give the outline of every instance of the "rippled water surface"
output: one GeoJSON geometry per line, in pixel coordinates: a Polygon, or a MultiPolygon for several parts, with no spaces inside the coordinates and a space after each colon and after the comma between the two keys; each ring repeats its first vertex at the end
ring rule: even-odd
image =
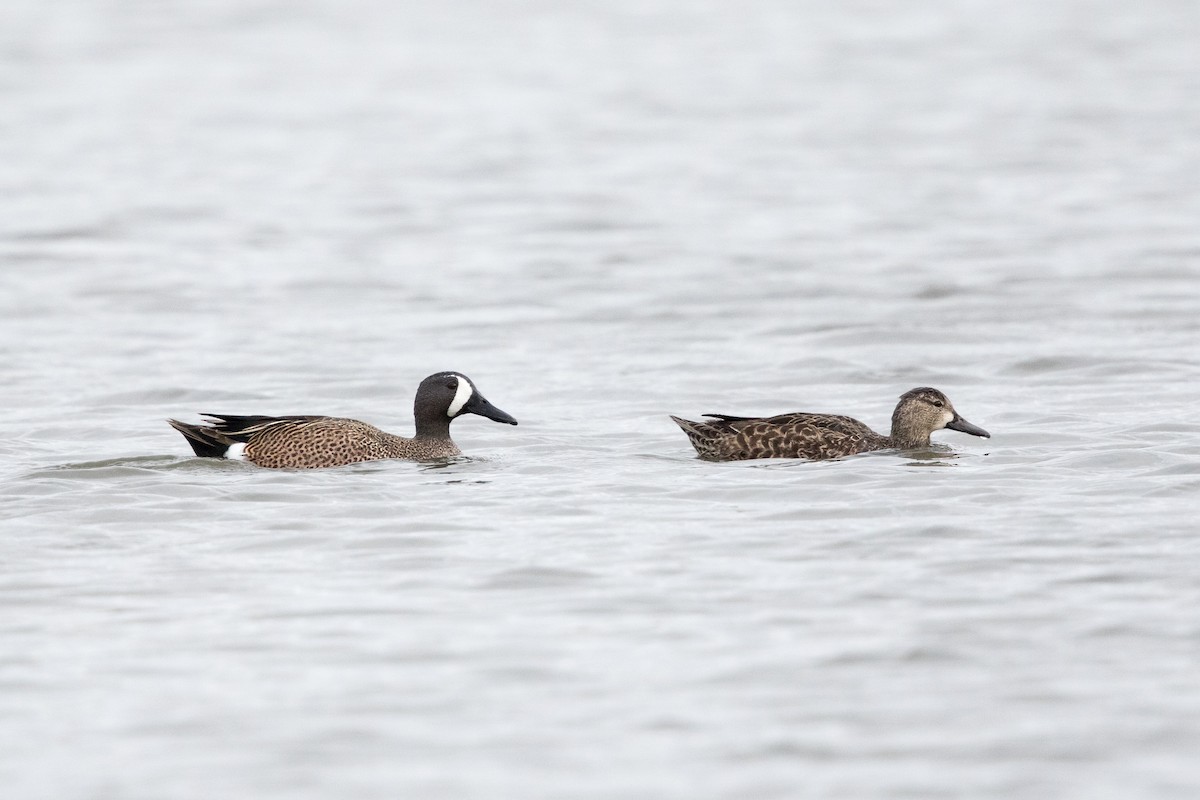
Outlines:
{"type": "Polygon", "coordinates": [[[1200,21],[1191,2],[681,3],[108,2],[12,0],[0,9],[0,775],[11,798],[786,798],[1194,798],[1200,790],[1200,426],[1196,404],[1200,359],[1200,21]],[[380,462],[312,473],[197,459],[164,420],[204,412],[345,414],[408,433],[416,383],[440,369],[464,370],[520,427],[465,417],[453,426],[465,456],[447,463],[380,462]],[[825,462],[702,463],[667,414],[849,413],[883,430],[900,392],[937,385],[991,440],[941,431],[930,449],[825,462]]]}

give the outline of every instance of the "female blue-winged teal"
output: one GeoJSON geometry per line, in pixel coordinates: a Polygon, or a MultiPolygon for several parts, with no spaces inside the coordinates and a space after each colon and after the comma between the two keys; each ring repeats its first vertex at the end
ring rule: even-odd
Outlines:
{"type": "Polygon", "coordinates": [[[792,413],[764,418],[740,417],[716,414],[703,415],[716,420],[698,422],[671,416],[686,434],[702,459],[718,461],[776,458],[828,459],[888,448],[906,449],[927,446],[934,431],[946,428],[990,439],[989,432],[961,418],[943,392],[933,388],[914,388],[902,395],[893,415],[890,436],[878,434],[860,421],[844,416],[808,413],[792,413]]]}
{"type": "Polygon", "coordinates": [[[280,468],[309,468],[330,467],[381,459],[427,460],[455,456],[461,452],[450,437],[449,428],[452,419],[467,413],[477,414],[502,423],[517,425],[517,420],[487,401],[467,376],[454,372],[443,372],[426,377],[418,388],[414,404],[416,434],[413,439],[391,434],[358,420],[320,416],[237,416],[204,414],[211,422],[199,426],[168,419],[169,424],[185,436],[197,456],[246,460],[261,467],[280,468]]]}

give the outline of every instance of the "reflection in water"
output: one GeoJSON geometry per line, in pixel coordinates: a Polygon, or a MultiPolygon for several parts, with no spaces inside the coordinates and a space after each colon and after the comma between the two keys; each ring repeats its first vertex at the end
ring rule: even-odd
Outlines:
{"type": "Polygon", "coordinates": [[[456,456],[458,457],[447,458],[430,461],[418,462],[420,471],[425,472],[435,472],[447,469],[460,464],[469,463],[475,460],[467,456],[456,456]]]}
{"type": "Polygon", "coordinates": [[[933,443],[928,447],[901,451],[896,454],[911,460],[905,466],[955,466],[947,462],[960,458],[960,456],[951,446],[940,443],[933,443]]]}

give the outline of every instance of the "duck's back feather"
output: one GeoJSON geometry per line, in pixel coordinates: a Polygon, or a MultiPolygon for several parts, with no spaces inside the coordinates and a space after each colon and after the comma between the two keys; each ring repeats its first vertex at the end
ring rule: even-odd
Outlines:
{"type": "Polygon", "coordinates": [[[791,458],[824,459],[841,457],[888,446],[888,441],[861,422],[850,417],[799,412],[761,418],[714,414],[706,414],[712,421],[695,422],[672,417],[688,436],[700,457],[715,460],[742,460],[762,458],[791,458]]]}

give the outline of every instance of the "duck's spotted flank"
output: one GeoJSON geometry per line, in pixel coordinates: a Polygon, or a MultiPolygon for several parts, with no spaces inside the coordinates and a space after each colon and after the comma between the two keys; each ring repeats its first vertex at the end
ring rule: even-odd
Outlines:
{"type": "Polygon", "coordinates": [[[712,421],[693,421],[671,416],[684,431],[701,458],[717,461],[780,458],[831,459],[869,451],[893,448],[904,449],[928,446],[932,432],[945,428],[987,438],[989,432],[961,418],[943,392],[929,387],[914,388],[902,395],[893,415],[890,435],[879,434],[860,421],[846,416],[808,413],[791,413],[762,418],[706,414],[712,421]]]}
{"type": "Polygon", "coordinates": [[[442,372],[427,377],[419,386],[414,403],[416,435],[410,438],[388,433],[359,420],[322,416],[240,416],[204,414],[209,422],[198,425],[168,420],[173,427],[185,436],[197,456],[245,460],[262,467],[277,468],[321,468],[382,459],[428,460],[456,456],[461,452],[450,437],[449,427],[452,420],[464,414],[477,414],[499,422],[516,425],[518,421],[487,401],[467,376],[454,372],[442,372]]]}

